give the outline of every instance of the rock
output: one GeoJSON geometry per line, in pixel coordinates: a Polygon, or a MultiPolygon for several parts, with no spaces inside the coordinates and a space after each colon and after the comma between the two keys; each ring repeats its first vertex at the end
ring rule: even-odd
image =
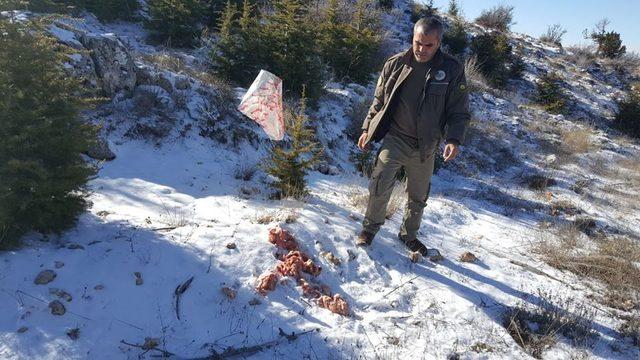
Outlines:
{"type": "Polygon", "coordinates": [[[69,329],[66,333],[66,334],[69,338],[73,340],[77,340],[79,338],[80,330],[79,328],[72,328],[74,329],[69,329]]]}
{"type": "Polygon", "coordinates": [[[34,281],[35,284],[40,285],[48,284],[50,282],[54,280],[57,275],[53,270],[42,270],[37,276],[34,281]]]}
{"type": "Polygon", "coordinates": [[[234,242],[230,242],[226,244],[226,248],[229,249],[236,249],[237,247],[235,243],[234,242]]]}
{"type": "Polygon", "coordinates": [[[221,290],[223,294],[227,296],[227,298],[231,300],[235,299],[236,295],[237,295],[237,291],[227,286],[223,286],[221,290]]]}
{"type": "Polygon", "coordinates": [[[86,151],[86,155],[94,159],[99,160],[104,160],[109,161],[115,159],[116,155],[110,150],[107,140],[99,137],[96,142],[91,144],[90,148],[86,151]]]}
{"type": "Polygon", "coordinates": [[[54,267],[57,269],[62,268],[64,266],[64,262],[60,261],[55,261],[54,263],[54,267]]]}
{"type": "Polygon", "coordinates": [[[339,171],[337,167],[330,165],[322,163],[323,164],[318,165],[318,171],[326,175],[335,175],[339,174],[339,171]]]}
{"type": "Polygon", "coordinates": [[[477,259],[477,258],[473,253],[469,252],[466,252],[461,255],[460,260],[462,262],[467,262],[472,263],[476,261],[477,259]]]}
{"type": "Polygon", "coordinates": [[[84,246],[75,243],[71,243],[66,246],[67,249],[73,249],[71,250],[78,249],[84,250],[84,246]]]}
{"type": "Polygon", "coordinates": [[[191,88],[191,84],[189,78],[185,76],[177,76],[175,79],[175,88],[179,90],[187,90],[191,88]]]}
{"type": "Polygon", "coordinates": [[[22,328],[21,326],[18,330],[17,328],[17,333],[23,333],[27,331],[28,331],[28,327],[24,326],[22,328]]]}
{"type": "Polygon", "coordinates": [[[82,34],[79,39],[85,48],[91,51],[91,57],[94,63],[95,71],[101,82],[101,86],[104,92],[110,97],[122,90],[133,90],[136,84],[136,68],[133,59],[121,41],[114,34],[82,34]]]}
{"type": "Polygon", "coordinates": [[[66,309],[62,302],[58,300],[54,300],[50,302],[48,306],[49,306],[51,313],[51,314],[61,316],[65,314],[66,313],[66,309]]]}
{"type": "Polygon", "coordinates": [[[65,301],[70,302],[72,301],[72,296],[67,292],[61,289],[55,288],[49,288],[49,293],[58,297],[65,300],[65,301]]]}
{"type": "Polygon", "coordinates": [[[322,256],[334,265],[336,266],[340,266],[341,264],[341,262],[339,258],[337,257],[332,253],[327,251],[328,252],[325,252],[321,253],[322,256]]]}
{"type": "Polygon", "coordinates": [[[433,262],[437,262],[445,260],[444,259],[444,257],[442,255],[438,254],[430,256],[429,255],[429,260],[433,262]]]}
{"type": "Polygon", "coordinates": [[[135,282],[136,286],[139,286],[143,284],[143,280],[140,272],[134,272],[134,275],[136,278],[135,282]]]}
{"type": "Polygon", "coordinates": [[[253,298],[247,303],[252,306],[260,305],[261,303],[260,299],[256,298],[253,298]]]}
{"type": "Polygon", "coordinates": [[[95,286],[94,285],[94,289],[99,291],[104,289],[104,285],[99,284],[95,286]]]}

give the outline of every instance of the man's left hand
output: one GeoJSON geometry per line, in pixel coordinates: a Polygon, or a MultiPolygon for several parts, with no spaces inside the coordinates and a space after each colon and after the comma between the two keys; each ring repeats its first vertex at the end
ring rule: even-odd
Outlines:
{"type": "Polygon", "coordinates": [[[458,152],[458,146],[454,143],[450,142],[445,145],[443,156],[445,162],[448,161],[453,160],[456,156],[458,152]]]}

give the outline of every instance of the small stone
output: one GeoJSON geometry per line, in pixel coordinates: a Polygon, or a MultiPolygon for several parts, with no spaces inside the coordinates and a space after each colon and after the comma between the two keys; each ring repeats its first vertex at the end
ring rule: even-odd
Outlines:
{"type": "Polygon", "coordinates": [[[260,299],[256,298],[251,298],[253,299],[249,300],[248,304],[252,306],[260,305],[261,303],[260,299]]]}
{"type": "Polygon", "coordinates": [[[93,289],[98,290],[102,290],[104,289],[104,285],[99,284],[93,287],[95,288],[93,289]]]}
{"type": "Polygon", "coordinates": [[[409,257],[410,257],[411,262],[416,263],[420,261],[422,256],[421,256],[420,252],[416,251],[412,252],[411,252],[409,257]]]}
{"type": "Polygon", "coordinates": [[[69,338],[73,340],[77,340],[79,338],[80,330],[79,328],[72,328],[74,329],[69,329],[66,333],[66,334],[69,338]]]}
{"type": "Polygon", "coordinates": [[[235,298],[237,294],[236,290],[233,289],[227,286],[225,286],[221,288],[222,293],[226,295],[228,299],[232,300],[235,299],[235,298]]]}
{"type": "Polygon", "coordinates": [[[68,249],[74,250],[75,249],[79,249],[83,250],[85,249],[82,245],[74,243],[70,244],[69,244],[65,247],[68,249]]]}
{"type": "Polygon", "coordinates": [[[35,284],[39,285],[43,285],[48,283],[54,280],[57,275],[53,270],[42,270],[37,276],[34,281],[35,284]]]}
{"type": "Polygon", "coordinates": [[[341,263],[340,259],[336,257],[333,253],[327,251],[322,253],[322,256],[334,265],[336,266],[340,266],[341,264],[341,263]]]}
{"type": "Polygon", "coordinates": [[[140,272],[134,272],[135,278],[136,276],[136,280],[135,282],[136,286],[139,286],[143,284],[143,280],[140,272]]]}
{"type": "Polygon", "coordinates": [[[435,262],[443,261],[444,259],[444,257],[442,255],[438,254],[436,255],[430,256],[429,259],[430,261],[435,262]]]}
{"type": "Polygon", "coordinates": [[[234,242],[230,242],[226,244],[226,247],[229,249],[236,249],[237,247],[235,243],[234,242]]]}
{"type": "Polygon", "coordinates": [[[49,288],[49,293],[58,297],[65,300],[65,301],[70,302],[72,301],[72,296],[67,292],[61,289],[55,288],[49,288]]]}
{"type": "Polygon", "coordinates": [[[28,327],[24,326],[22,328],[21,326],[18,330],[17,328],[17,333],[23,333],[27,331],[28,331],[28,327]]]}
{"type": "Polygon", "coordinates": [[[60,316],[65,314],[66,313],[66,309],[62,302],[58,300],[53,300],[48,305],[50,309],[52,314],[60,316]]]}
{"type": "Polygon", "coordinates": [[[467,262],[472,263],[476,261],[477,259],[477,258],[473,253],[469,252],[466,252],[461,255],[460,260],[462,262],[467,262]]]}
{"type": "Polygon", "coordinates": [[[54,264],[55,268],[57,269],[61,268],[65,265],[64,262],[60,261],[55,261],[54,264]]]}
{"type": "Polygon", "coordinates": [[[360,221],[360,218],[356,215],[352,213],[351,213],[347,216],[351,219],[355,221],[360,221]]]}

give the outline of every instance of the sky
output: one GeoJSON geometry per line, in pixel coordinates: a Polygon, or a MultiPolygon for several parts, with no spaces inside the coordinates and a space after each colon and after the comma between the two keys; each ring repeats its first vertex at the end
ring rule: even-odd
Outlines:
{"type": "MultiPolygon", "coordinates": [[[[600,19],[605,18],[611,20],[607,30],[613,30],[620,33],[622,41],[629,51],[640,53],[640,25],[637,21],[640,13],[640,0],[612,0],[604,1],[586,0],[580,1],[558,0],[481,0],[457,0],[467,20],[473,20],[484,10],[501,4],[514,6],[514,19],[516,23],[511,27],[512,31],[537,37],[546,32],[548,25],[559,24],[568,31],[563,38],[563,45],[582,44],[588,44],[592,41],[584,39],[582,33],[584,29],[592,29],[600,19]]],[[[444,10],[448,8],[449,0],[435,0],[434,5],[440,9],[444,10]]],[[[425,0],[419,0],[424,4],[425,0]]]]}

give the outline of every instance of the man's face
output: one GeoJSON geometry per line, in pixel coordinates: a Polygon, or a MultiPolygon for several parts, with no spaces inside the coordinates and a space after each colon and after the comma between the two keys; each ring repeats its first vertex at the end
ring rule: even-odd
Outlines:
{"type": "Polygon", "coordinates": [[[420,32],[414,32],[413,37],[413,51],[416,61],[421,62],[426,62],[432,59],[438,49],[440,45],[440,39],[438,34],[436,31],[432,31],[427,34],[423,34],[420,32]]]}

